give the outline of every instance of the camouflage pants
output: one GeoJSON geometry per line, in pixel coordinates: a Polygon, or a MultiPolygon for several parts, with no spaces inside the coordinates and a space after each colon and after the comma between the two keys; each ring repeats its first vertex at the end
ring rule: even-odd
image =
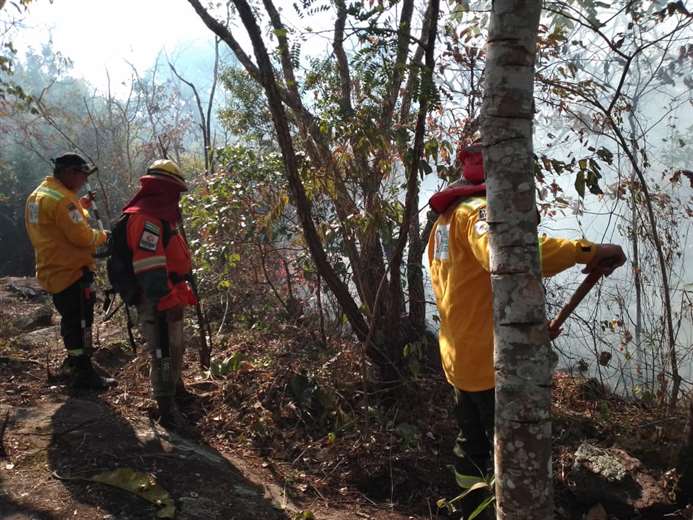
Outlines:
{"type": "Polygon", "coordinates": [[[176,386],[181,376],[183,355],[185,350],[183,334],[183,307],[178,307],[161,312],[156,310],[156,304],[146,300],[138,306],[138,326],[146,341],[145,351],[150,354],[150,377],[154,399],[175,396],[176,386]]]}

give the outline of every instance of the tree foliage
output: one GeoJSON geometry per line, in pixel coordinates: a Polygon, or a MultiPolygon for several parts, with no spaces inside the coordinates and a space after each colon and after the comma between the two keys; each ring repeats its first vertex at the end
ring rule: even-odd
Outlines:
{"type": "MultiPolygon", "coordinates": [[[[423,331],[423,298],[409,299],[409,318],[401,320],[406,308],[400,276],[401,260],[392,247],[398,237],[392,231],[398,228],[400,237],[418,236],[418,220],[410,208],[418,208],[418,180],[410,185],[406,208],[398,199],[397,187],[406,178],[417,178],[424,142],[415,151],[410,126],[414,122],[412,104],[426,98],[431,110],[439,107],[437,94],[432,82],[421,82],[422,58],[429,34],[435,34],[436,11],[431,5],[414,17],[414,1],[406,0],[397,9],[380,3],[369,6],[336,2],[334,6],[319,6],[309,2],[292,6],[302,23],[299,29],[285,24],[284,16],[270,0],[263,3],[264,10],[240,1],[233,4],[252,41],[255,60],[240,46],[231,26],[224,25],[198,1],[190,2],[207,26],[232,49],[248,75],[264,88],[284,162],[290,193],[317,271],[331,289],[357,335],[364,340],[372,332],[372,341],[368,341],[369,354],[384,370],[396,369],[411,330],[423,331]],[[334,21],[331,40],[332,54],[307,59],[307,68],[302,66],[300,58],[303,39],[312,32],[308,19],[319,11],[332,13],[334,21]],[[317,230],[314,208],[326,208],[338,225],[335,236],[351,270],[348,279],[341,277],[328,257],[317,230]],[[272,27],[266,37],[257,22],[272,27]]],[[[410,278],[410,294],[423,294],[422,280],[410,278]]],[[[421,268],[421,247],[410,261],[410,271],[421,268]]]]}

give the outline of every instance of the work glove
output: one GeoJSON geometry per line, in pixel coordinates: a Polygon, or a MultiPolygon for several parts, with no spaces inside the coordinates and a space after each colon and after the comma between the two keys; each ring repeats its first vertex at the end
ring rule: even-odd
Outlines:
{"type": "Polygon", "coordinates": [[[621,246],[614,244],[599,244],[595,253],[592,259],[585,267],[582,272],[585,273],[590,273],[595,270],[600,270],[604,276],[608,276],[617,268],[621,266],[625,263],[626,259],[625,255],[621,246]]]}
{"type": "Polygon", "coordinates": [[[85,209],[90,209],[92,205],[92,200],[90,196],[86,195],[82,196],[79,200],[81,206],[85,209]]]}

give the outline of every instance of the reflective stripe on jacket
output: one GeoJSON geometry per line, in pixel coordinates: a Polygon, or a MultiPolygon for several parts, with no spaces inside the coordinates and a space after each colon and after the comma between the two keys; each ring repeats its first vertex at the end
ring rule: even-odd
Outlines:
{"type": "MultiPolygon", "coordinates": [[[[440,321],[439,342],[442,363],[447,380],[456,387],[465,391],[481,391],[495,387],[495,379],[493,359],[493,318],[491,281],[489,270],[488,225],[486,221],[486,199],[482,197],[473,197],[451,206],[439,217],[432,230],[428,244],[428,255],[432,285],[437,304],[440,321]]],[[[539,242],[543,275],[549,277],[577,264],[589,262],[596,252],[596,246],[586,241],[544,237],[539,242]]]]}
{"type": "Polygon", "coordinates": [[[51,176],[46,178],[27,199],[25,210],[25,225],[32,244],[35,250],[36,262],[36,276],[42,286],[49,292],[54,294],[62,291],[80,278],[84,267],[94,270],[95,266],[93,255],[96,247],[106,242],[106,233],[90,227],[87,220],[87,211],[83,209],[76,194],[68,189],[57,179],[51,176]]]}
{"type": "Polygon", "coordinates": [[[190,251],[186,242],[177,229],[175,225],[171,224],[171,234],[168,244],[164,248],[164,227],[161,219],[142,213],[131,213],[128,219],[127,226],[127,241],[133,257],[133,271],[140,281],[149,282],[162,285],[153,289],[155,293],[163,295],[158,302],[157,310],[164,310],[178,306],[193,305],[197,302],[190,286],[185,279],[191,272],[192,268],[190,251]],[[166,276],[156,276],[164,273],[166,276]]]}

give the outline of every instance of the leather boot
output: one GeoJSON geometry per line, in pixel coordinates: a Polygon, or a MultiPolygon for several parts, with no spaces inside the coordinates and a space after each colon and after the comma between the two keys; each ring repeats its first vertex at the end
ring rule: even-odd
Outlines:
{"type": "Polygon", "coordinates": [[[71,387],[77,390],[87,390],[102,391],[116,384],[116,381],[112,378],[99,375],[95,370],[88,356],[78,356],[67,359],[71,370],[71,387]]]}
{"type": "Polygon", "coordinates": [[[175,400],[178,404],[183,405],[190,404],[197,397],[194,393],[189,391],[186,387],[180,378],[176,384],[175,396],[175,400]]]}
{"type": "Polygon", "coordinates": [[[186,419],[180,411],[173,397],[167,397],[160,397],[156,399],[159,411],[159,421],[160,425],[167,429],[182,433],[186,433],[189,427],[186,419]]]}

